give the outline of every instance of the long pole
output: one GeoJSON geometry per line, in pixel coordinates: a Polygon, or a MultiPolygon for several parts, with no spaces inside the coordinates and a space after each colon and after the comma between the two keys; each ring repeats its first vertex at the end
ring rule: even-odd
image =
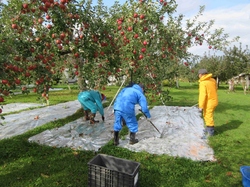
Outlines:
{"type": "Polygon", "coordinates": [[[125,82],[127,77],[125,77],[123,81],[116,94],[110,104],[108,108],[108,111],[111,105],[112,105],[120,90],[125,82]]]}
{"type": "Polygon", "coordinates": [[[157,127],[153,124],[153,122],[149,120],[143,111],[139,109],[140,112],[146,117],[147,121],[149,121],[152,126],[161,134],[157,127]]]}

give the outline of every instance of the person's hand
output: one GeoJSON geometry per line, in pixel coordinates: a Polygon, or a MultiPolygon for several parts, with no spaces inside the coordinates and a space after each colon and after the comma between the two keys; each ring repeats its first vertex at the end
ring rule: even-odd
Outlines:
{"type": "Polygon", "coordinates": [[[105,117],[103,116],[102,115],[102,120],[105,121],[105,117]]]}

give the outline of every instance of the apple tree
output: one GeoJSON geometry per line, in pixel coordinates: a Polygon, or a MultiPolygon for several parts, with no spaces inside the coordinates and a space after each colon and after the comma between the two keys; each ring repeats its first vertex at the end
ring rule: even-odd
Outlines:
{"type": "MultiPolygon", "coordinates": [[[[92,7],[92,1],[58,0],[44,0],[40,1],[36,0],[24,1],[16,0],[12,0],[2,9],[1,22],[4,27],[1,32],[2,42],[4,42],[1,60],[2,72],[1,77],[2,83],[1,88],[7,91],[14,88],[19,85],[35,84],[34,92],[39,92],[48,102],[48,91],[53,82],[53,77],[68,67],[72,67],[76,69],[75,73],[78,78],[80,90],[86,89],[86,79],[88,82],[88,87],[95,87],[105,83],[110,67],[110,64],[106,65],[99,79],[96,73],[97,65],[101,66],[98,59],[103,62],[110,57],[104,58],[106,51],[109,51],[110,46],[113,41],[110,37],[103,21],[106,12],[103,10],[101,1],[94,7],[92,7]]],[[[23,86],[23,91],[26,91],[27,87],[23,86]]]]}
{"type": "Polygon", "coordinates": [[[1,10],[1,23],[4,27],[1,31],[1,37],[6,54],[2,55],[0,60],[3,73],[1,77],[2,82],[1,89],[8,91],[18,85],[35,84],[34,90],[40,94],[48,100],[48,90],[52,85],[53,77],[68,67],[76,69],[75,73],[78,78],[78,84],[81,91],[88,88],[105,89],[108,76],[114,76],[118,79],[125,76],[127,81],[143,83],[153,98],[160,95],[164,102],[169,99],[169,94],[162,94],[162,80],[179,76],[179,67],[183,60],[188,61],[191,55],[187,50],[194,45],[202,45],[205,40],[210,46],[215,45],[218,49],[227,42],[227,36],[223,34],[222,30],[216,30],[213,34],[209,31],[213,22],[198,22],[196,18],[202,15],[203,7],[193,20],[188,20],[183,27],[184,15],[176,15],[177,3],[173,0],[168,1],[162,0],[143,0],[135,1],[131,0],[122,5],[117,2],[110,8],[105,7],[100,0],[96,6],[92,6],[92,1],[58,0],[30,0],[24,1],[12,0],[1,10]]]}
{"type": "Polygon", "coordinates": [[[167,91],[166,94],[162,93],[162,80],[167,79],[174,79],[179,76],[179,70],[180,66],[183,66],[183,62],[190,64],[193,57],[187,50],[193,46],[207,44],[209,48],[213,48],[220,49],[231,42],[227,41],[228,35],[223,34],[223,29],[218,29],[213,32],[210,30],[215,21],[205,22],[199,22],[198,17],[202,16],[202,12],[204,11],[204,7],[201,7],[196,17],[187,21],[184,25],[184,14],[176,15],[175,11],[178,6],[174,0],[167,1],[163,0],[153,1],[155,0],[145,0],[133,1],[131,0],[122,5],[117,2],[109,9],[109,17],[106,23],[110,24],[111,34],[116,42],[117,52],[119,55],[120,62],[118,62],[120,67],[119,72],[111,72],[117,77],[122,75],[126,75],[127,81],[140,82],[144,84],[152,98],[152,102],[159,95],[163,102],[165,102],[170,98],[167,91]]]}

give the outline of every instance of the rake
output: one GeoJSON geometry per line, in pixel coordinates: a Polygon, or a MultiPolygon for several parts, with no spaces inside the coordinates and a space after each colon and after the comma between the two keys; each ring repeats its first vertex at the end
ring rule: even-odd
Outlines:
{"type": "Polygon", "coordinates": [[[144,112],[140,109],[139,110],[146,118],[148,122],[150,122],[151,125],[159,132],[160,136],[160,139],[163,135],[162,132],[161,134],[158,128],[154,125],[152,121],[148,119],[144,112]]]}

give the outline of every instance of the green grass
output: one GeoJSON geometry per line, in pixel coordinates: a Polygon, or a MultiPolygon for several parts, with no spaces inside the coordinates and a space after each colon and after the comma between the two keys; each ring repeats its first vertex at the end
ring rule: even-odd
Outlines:
{"type": "MultiPolygon", "coordinates": [[[[32,187],[36,186],[45,187],[61,186],[65,187],[70,186],[87,186],[88,169],[87,164],[96,154],[103,153],[117,157],[136,161],[140,163],[139,178],[140,186],[145,187],[214,187],[238,187],[242,186],[241,179],[241,174],[239,170],[241,165],[250,165],[249,143],[250,125],[249,105],[250,101],[250,95],[244,95],[241,87],[237,88],[235,93],[227,93],[227,86],[223,85],[218,89],[219,100],[219,104],[215,112],[215,136],[210,138],[209,142],[215,153],[216,162],[198,162],[183,158],[174,157],[166,155],[155,155],[144,152],[136,153],[123,148],[113,146],[111,141],[104,146],[99,152],[74,150],[67,148],[59,148],[44,146],[27,142],[28,138],[45,130],[61,126],[69,122],[79,118],[82,114],[80,110],[70,117],[52,122],[36,128],[26,133],[9,139],[0,140],[0,186],[7,187],[32,187]]],[[[170,88],[169,91],[174,100],[167,102],[167,105],[176,106],[191,106],[197,103],[198,93],[198,84],[181,83],[180,89],[170,88]]],[[[54,104],[71,100],[76,100],[78,92],[76,89],[71,92],[67,90],[56,92],[51,92],[50,98],[50,102],[54,104]]],[[[16,96],[6,99],[6,103],[11,102],[35,102],[37,95],[31,96],[16,96]]],[[[112,86],[103,91],[108,96],[108,100],[112,100],[119,87],[112,86]]],[[[161,102],[149,102],[150,106],[157,105],[161,105],[161,102]]],[[[127,133],[127,129],[123,129],[123,133],[127,133]]]]}

